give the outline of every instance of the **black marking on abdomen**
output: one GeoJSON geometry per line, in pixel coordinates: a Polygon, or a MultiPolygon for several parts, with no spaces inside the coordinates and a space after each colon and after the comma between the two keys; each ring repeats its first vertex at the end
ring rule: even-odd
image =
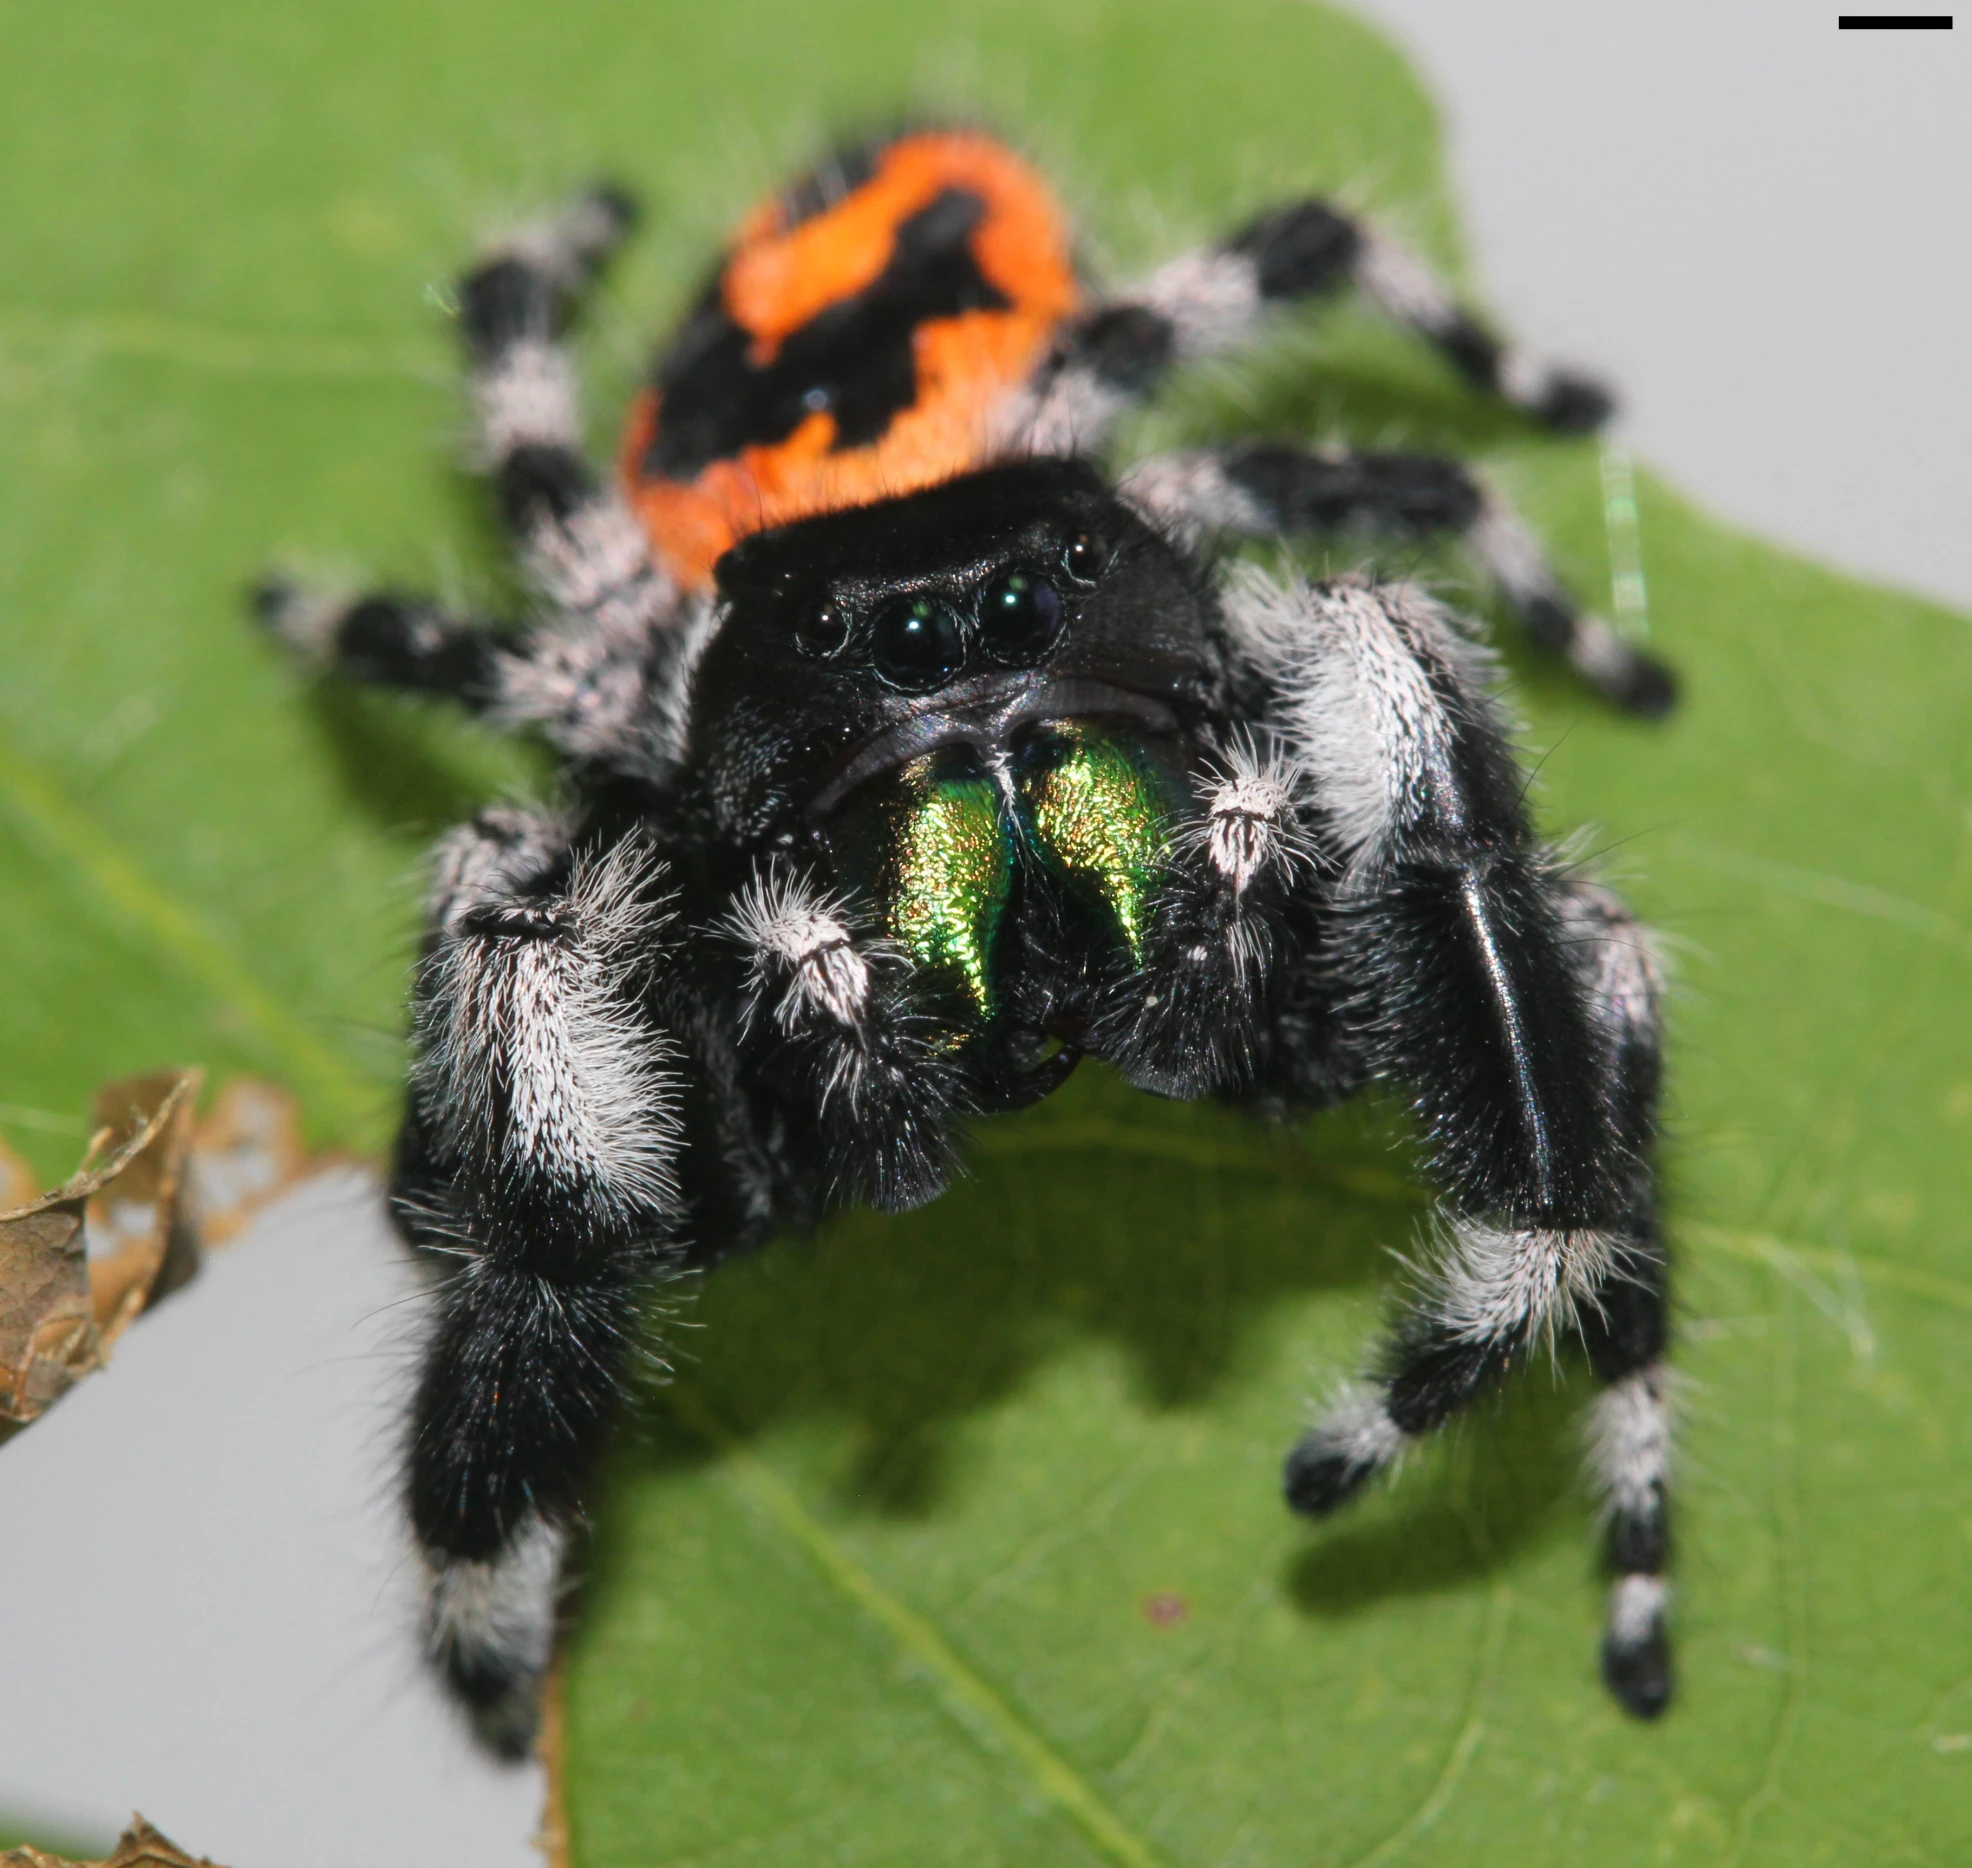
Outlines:
{"type": "Polygon", "coordinates": [[[743,447],[782,443],[812,414],[824,410],[836,419],[836,450],[874,443],[917,397],[914,337],[920,324],[974,310],[1008,310],[1012,302],[981,273],[970,238],[986,210],[981,197],[968,190],[948,188],[897,227],[894,248],[883,273],[864,290],[831,306],[783,341],[772,362],[760,367],[748,359],[753,337],[728,315],[715,280],[658,366],[659,425],[642,462],[646,475],[689,481],[714,461],[736,455],[743,447]]]}

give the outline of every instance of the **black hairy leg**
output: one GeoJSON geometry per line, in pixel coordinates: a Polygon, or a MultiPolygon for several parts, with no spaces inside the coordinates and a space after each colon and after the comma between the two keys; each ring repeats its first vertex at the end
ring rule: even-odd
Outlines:
{"type": "Polygon", "coordinates": [[[466,348],[478,464],[493,482],[500,511],[531,574],[556,610],[595,616],[613,608],[645,611],[654,601],[645,587],[659,577],[641,529],[594,472],[583,446],[576,375],[565,338],[579,299],[634,222],[634,207],[623,191],[600,185],[577,196],[552,216],[523,229],[472,265],[456,286],[459,329],[466,348]]]}
{"type": "Polygon", "coordinates": [[[1523,777],[1486,691],[1491,672],[1483,652],[1438,605],[1413,588],[1348,579],[1290,588],[1245,568],[1233,573],[1226,611],[1235,651],[1264,690],[1263,718],[1306,772],[1311,802],[1341,872],[1329,894],[1329,967],[1368,1068],[1411,1092],[1431,1166],[1457,1210],[1519,1227],[1604,1223],[1619,1202],[1618,1139],[1589,992],[1568,957],[1557,875],[1526,818],[1523,777]]]}
{"type": "Polygon", "coordinates": [[[1489,701],[1479,651],[1421,594],[1349,581],[1290,590],[1249,572],[1234,578],[1227,614],[1240,651],[1271,696],[1268,714],[1306,769],[1314,807],[1339,860],[1325,961],[1337,984],[1339,1014],[1368,1074],[1400,1084],[1409,1096],[1446,1207],[1432,1263],[1369,1381],[1347,1392],[1289,1455],[1285,1483],[1290,1503],[1316,1515],[1338,1506],[1415,1440],[1466,1408],[1514,1363],[1623,1291],[1654,1232],[1646,1157],[1654,1121],[1656,986],[1641,939],[1611,898],[1565,881],[1533,837],[1522,802],[1523,785],[1489,701]]]}
{"type": "Polygon", "coordinates": [[[666,1269],[675,1213],[676,1094],[672,1046],[647,1011],[650,969],[662,961],[665,911],[660,868],[647,842],[627,838],[600,855],[569,851],[553,821],[500,812],[455,835],[443,846],[428,949],[416,986],[413,1105],[392,1205],[417,1243],[450,1256],[413,1403],[405,1471],[411,1520],[429,1575],[426,1638],[433,1658],[496,1750],[520,1756],[532,1737],[539,1683],[551,1653],[562,1552],[615,1406],[643,1290],[666,1269]]]}
{"type": "Polygon", "coordinates": [[[1425,339],[1479,392],[1500,397],[1555,432],[1587,432],[1600,426],[1614,407],[1607,390],[1585,377],[1541,364],[1497,340],[1422,261],[1382,231],[1319,200],[1302,200],[1262,213],[1225,240],[1175,257],[1138,284],[1085,312],[1066,329],[1028,391],[1016,400],[1006,424],[1010,440],[1041,453],[1099,449],[1122,410],[1154,393],[1173,366],[1232,351],[1252,340],[1266,319],[1286,305],[1328,297],[1352,285],[1381,310],[1425,339]]]}
{"type": "Polygon", "coordinates": [[[1650,1165],[1661,1079],[1662,972],[1651,939],[1612,891],[1576,881],[1564,887],[1562,907],[1571,958],[1591,989],[1613,1082],[1613,1107],[1629,1170],[1618,1255],[1610,1278],[1577,1319],[1592,1371],[1604,1388],[1591,1413],[1589,1464],[1606,1518],[1606,1560],[1613,1578],[1602,1660],[1605,1682],[1622,1705],[1636,1717],[1654,1718],[1668,1706],[1672,1690],[1665,1574],[1669,1556],[1669,1478],[1673,1436],[1668,1367],[1667,1261],[1650,1165]]]}
{"type": "Polygon", "coordinates": [[[428,597],[385,589],[347,597],[308,588],[271,574],[251,591],[251,605],[260,623],[320,668],[357,682],[454,699],[477,713],[498,708],[504,684],[501,655],[518,641],[515,628],[452,612],[428,597]]]}
{"type": "Polygon", "coordinates": [[[1355,532],[1399,541],[1440,536],[1461,541],[1497,589],[1535,646],[1558,658],[1624,710],[1646,717],[1661,716],[1676,703],[1675,677],[1662,662],[1626,642],[1601,618],[1581,612],[1508,502],[1453,459],[1412,454],[1314,450],[1274,442],[1247,442],[1220,449],[1183,451],[1148,457],[1131,468],[1120,483],[1127,498],[1196,549],[1230,539],[1355,532]]]}

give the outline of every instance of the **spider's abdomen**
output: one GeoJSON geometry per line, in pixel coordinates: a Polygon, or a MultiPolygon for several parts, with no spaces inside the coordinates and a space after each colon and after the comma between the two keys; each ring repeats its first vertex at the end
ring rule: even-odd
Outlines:
{"type": "Polygon", "coordinates": [[[1101,985],[1138,965],[1168,851],[1190,805],[1179,747],[1108,721],[1051,722],[992,754],[968,745],[944,746],[874,781],[841,817],[832,834],[846,872],[874,907],[884,938],[910,958],[919,979],[918,1004],[939,1024],[947,1048],[973,1056],[996,1082],[1031,1061],[1048,1038],[1079,1046],[1101,985]]]}
{"type": "Polygon", "coordinates": [[[717,275],[657,365],[653,383],[632,406],[620,461],[628,495],[671,573],[689,587],[705,582],[716,559],[742,536],[762,528],[932,485],[980,463],[991,442],[995,404],[1031,374],[1079,297],[1062,213],[1038,175],[1000,142],[976,132],[921,131],[841,155],[746,218],[717,275]]]}

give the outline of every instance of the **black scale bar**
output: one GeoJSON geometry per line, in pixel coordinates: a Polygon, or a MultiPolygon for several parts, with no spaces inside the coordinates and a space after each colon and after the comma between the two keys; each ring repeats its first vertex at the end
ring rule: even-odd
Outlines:
{"type": "Polygon", "coordinates": [[[1859,29],[1868,30],[1953,30],[1953,16],[1949,15],[1841,15],[1837,21],[1841,30],[1859,29]]]}

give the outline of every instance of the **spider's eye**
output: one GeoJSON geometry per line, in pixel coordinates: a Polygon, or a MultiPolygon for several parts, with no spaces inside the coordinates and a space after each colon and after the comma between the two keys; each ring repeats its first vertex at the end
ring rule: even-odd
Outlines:
{"type": "Polygon", "coordinates": [[[880,614],[872,632],[873,661],[880,678],[907,692],[928,692],[943,685],[961,671],[967,654],[959,622],[948,607],[929,598],[909,598],[898,601],[880,614]]]}
{"type": "Polygon", "coordinates": [[[1046,578],[1016,570],[1003,576],[986,589],[981,611],[982,638],[987,654],[997,662],[1018,665],[1037,659],[1051,646],[1062,628],[1063,606],[1060,594],[1046,578]]]}
{"type": "Polygon", "coordinates": [[[832,655],[842,647],[849,633],[849,619],[841,607],[833,601],[824,600],[805,613],[796,624],[795,634],[796,646],[804,654],[818,657],[832,655]]]}
{"type": "Polygon", "coordinates": [[[1103,541],[1091,532],[1081,532],[1070,540],[1063,554],[1063,564],[1071,579],[1083,584],[1094,584],[1108,564],[1109,552],[1103,541]]]}

